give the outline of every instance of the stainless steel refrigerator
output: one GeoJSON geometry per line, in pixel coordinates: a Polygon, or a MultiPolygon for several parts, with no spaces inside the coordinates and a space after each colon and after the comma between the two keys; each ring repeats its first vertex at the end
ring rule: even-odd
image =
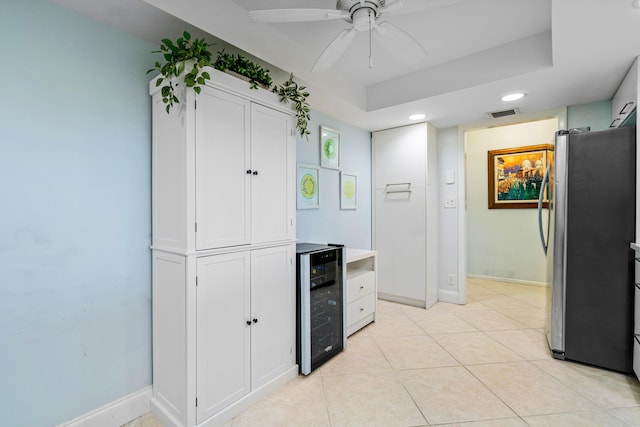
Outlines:
{"type": "Polygon", "coordinates": [[[547,279],[549,283],[547,303],[547,334],[550,348],[555,358],[571,360],[626,373],[632,373],[633,340],[634,254],[629,245],[635,238],[635,166],[636,162],[635,127],[599,131],[557,131],[554,151],[548,156],[549,164],[544,181],[547,191],[541,191],[538,213],[541,240],[547,256],[547,279]],[[545,193],[550,202],[543,208],[545,193]]]}

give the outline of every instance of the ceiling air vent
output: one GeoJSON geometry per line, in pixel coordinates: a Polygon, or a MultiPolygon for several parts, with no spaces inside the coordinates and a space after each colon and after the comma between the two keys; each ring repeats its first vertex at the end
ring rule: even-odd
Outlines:
{"type": "Polygon", "coordinates": [[[514,109],[510,109],[502,111],[487,113],[493,118],[498,118],[508,116],[515,115],[520,113],[519,109],[515,108],[514,109]]]}

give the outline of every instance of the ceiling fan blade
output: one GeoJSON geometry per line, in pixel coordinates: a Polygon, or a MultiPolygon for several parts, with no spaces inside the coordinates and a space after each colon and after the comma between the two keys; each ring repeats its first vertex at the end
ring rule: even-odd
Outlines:
{"type": "Polygon", "coordinates": [[[271,23],[282,22],[304,22],[329,20],[345,18],[349,18],[349,14],[340,10],[330,9],[321,9],[301,8],[299,9],[273,9],[249,11],[249,19],[255,22],[271,23]]]}
{"type": "Polygon", "coordinates": [[[385,3],[385,8],[384,6],[381,10],[380,8],[380,13],[384,14],[389,13],[393,13],[398,11],[402,9],[403,5],[402,0],[387,0],[385,3]]]}
{"type": "Polygon", "coordinates": [[[410,64],[414,64],[419,62],[425,58],[427,54],[426,50],[411,36],[407,33],[389,22],[383,22],[374,27],[375,33],[378,39],[384,48],[397,55],[402,60],[410,64]]]}
{"type": "Polygon", "coordinates": [[[340,58],[354,38],[357,32],[354,27],[350,29],[341,31],[331,42],[320,56],[313,67],[312,72],[319,73],[326,71],[330,67],[340,58]]]}

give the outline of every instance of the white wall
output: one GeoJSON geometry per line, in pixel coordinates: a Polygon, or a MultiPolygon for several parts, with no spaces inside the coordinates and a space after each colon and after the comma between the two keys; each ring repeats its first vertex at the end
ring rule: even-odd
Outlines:
{"type": "Polygon", "coordinates": [[[297,210],[297,239],[301,242],[330,243],[344,244],[350,247],[365,249],[371,249],[371,133],[353,126],[312,110],[311,119],[308,127],[311,132],[308,139],[298,137],[297,146],[297,163],[320,166],[320,142],[319,129],[321,124],[341,132],[341,147],[340,170],[357,176],[357,210],[340,210],[340,171],[332,169],[320,168],[319,177],[319,195],[320,207],[316,209],[297,210]]]}
{"type": "Polygon", "coordinates": [[[459,302],[460,281],[465,279],[460,274],[460,261],[458,257],[460,233],[458,222],[458,213],[460,209],[464,210],[464,200],[459,198],[459,187],[464,185],[464,174],[460,173],[458,169],[462,153],[459,147],[457,127],[439,129],[437,133],[438,177],[439,198],[438,203],[439,210],[438,241],[439,264],[438,273],[439,299],[450,302],[459,302]],[[449,198],[453,198],[455,202],[455,208],[445,208],[445,200],[449,198]],[[445,183],[447,173],[452,174],[453,183],[445,183]],[[453,284],[449,284],[448,278],[449,274],[453,274],[453,284]]]}
{"type": "Polygon", "coordinates": [[[554,118],[519,124],[467,131],[465,143],[467,160],[467,269],[468,275],[512,280],[528,283],[543,284],[545,280],[545,258],[539,239],[536,209],[488,209],[488,169],[487,152],[491,150],[523,146],[554,143],[555,132],[558,128],[558,120],[554,118]]]}

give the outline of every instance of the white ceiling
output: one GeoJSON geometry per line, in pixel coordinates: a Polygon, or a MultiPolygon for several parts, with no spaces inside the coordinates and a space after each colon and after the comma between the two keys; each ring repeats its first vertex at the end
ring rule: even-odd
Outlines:
{"type": "Polygon", "coordinates": [[[370,131],[408,124],[408,115],[417,112],[425,113],[429,122],[440,128],[486,120],[489,112],[517,108],[523,113],[542,111],[565,106],[610,99],[636,56],[640,55],[640,10],[631,9],[631,0],[403,0],[403,10],[384,18],[410,34],[430,53],[424,61],[416,65],[406,65],[397,59],[397,54],[386,51],[373,40],[373,70],[368,67],[368,36],[361,32],[335,66],[321,74],[310,73],[315,60],[338,32],[350,26],[343,20],[300,23],[263,24],[249,21],[247,12],[251,10],[277,8],[335,8],[335,0],[53,0],[61,4],[157,44],[161,38],[172,37],[193,26],[233,45],[281,69],[292,72],[309,87],[311,108],[370,131]],[[511,103],[500,102],[500,96],[515,91],[524,91],[529,94],[522,100],[511,103]]]}

